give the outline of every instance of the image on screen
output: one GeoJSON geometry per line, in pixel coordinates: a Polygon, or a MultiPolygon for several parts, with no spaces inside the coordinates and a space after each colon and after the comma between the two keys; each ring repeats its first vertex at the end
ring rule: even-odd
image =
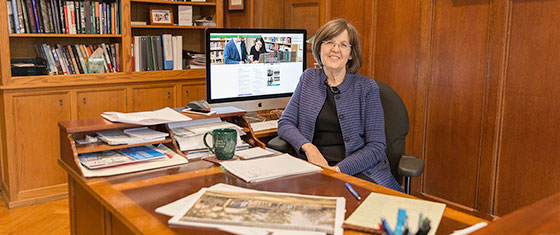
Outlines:
{"type": "Polygon", "coordinates": [[[209,103],[218,103],[238,101],[259,100],[291,96],[297,85],[300,77],[305,68],[306,45],[305,40],[306,35],[305,30],[269,29],[208,29],[206,33],[207,49],[207,99],[209,103]]]}

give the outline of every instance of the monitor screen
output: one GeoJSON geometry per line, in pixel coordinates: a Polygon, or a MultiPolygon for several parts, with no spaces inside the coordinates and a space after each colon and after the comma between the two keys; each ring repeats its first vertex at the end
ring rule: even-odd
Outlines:
{"type": "Polygon", "coordinates": [[[251,111],[284,107],[298,84],[300,76],[305,69],[306,53],[306,31],[291,29],[223,29],[213,28],[206,30],[206,70],[207,100],[213,107],[220,106],[232,106],[251,111]]]}

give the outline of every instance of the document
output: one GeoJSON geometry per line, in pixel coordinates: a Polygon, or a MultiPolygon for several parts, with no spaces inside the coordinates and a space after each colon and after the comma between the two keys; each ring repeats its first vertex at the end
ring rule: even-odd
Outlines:
{"type": "Polygon", "coordinates": [[[421,200],[381,194],[372,192],[348,218],[343,224],[353,226],[377,229],[383,217],[386,220],[390,228],[393,229],[397,226],[397,217],[399,208],[405,209],[408,224],[409,232],[413,234],[417,232],[421,213],[424,218],[429,218],[431,222],[430,224],[431,228],[428,234],[431,235],[435,234],[441,220],[445,208],[445,204],[421,200]]]}
{"type": "Polygon", "coordinates": [[[154,130],[147,127],[142,127],[140,128],[135,128],[123,130],[124,133],[130,136],[149,140],[150,139],[160,139],[169,136],[169,134],[167,133],[154,130]]]}
{"type": "Polygon", "coordinates": [[[255,148],[251,148],[238,151],[235,152],[235,155],[240,157],[240,158],[245,160],[262,157],[265,156],[270,156],[274,154],[274,153],[265,149],[258,147],[253,147],[255,148]]]}
{"type": "Polygon", "coordinates": [[[273,157],[261,158],[248,160],[223,161],[219,163],[230,172],[247,182],[258,182],[287,176],[307,173],[318,172],[323,169],[305,161],[294,157],[288,154],[284,154],[279,156],[273,157]]]}
{"type": "Polygon", "coordinates": [[[123,131],[108,131],[106,132],[100,132],[96,133],[98,138],[110,145],[114,145],[129,144],[127,145],[135,144],[151,142],[156,141],[161,141],[165,139],[165,137],[159,137],[152,139],[146,139],[138,137],[131,136],[127,134],[123,131]]]}
{"type": "Polygon", "coordinates": [[[341,197],[328,197],[283,193],[277,193],[253,190],[222,184],[218,184],[208,188],[204,188],[194,194],[156,209],[156,212],[174,217],[169,220],[169,224],[178,225],[214,228],[240,234],[266,234],[273,233],[322,234],[326,233],[335,234],[343,234],[341,227],[345,211],[345,199],[341,197]]]}
{"type": "Polygon", "coordinates": [[[108,112],[104,112],[101,116],[110,121],[114,122],[118,122],[134,124],[141,125],[154,125],[173,122],[188,121],[192,119],[168,107],[162,109],[153,111],[138,112],[132,113],[108,112]]]}
{"type": "Polygon", "coordinates": [[[137,147],[126,148],[122,149],[88,153],[80,154],[78,156],[80,163],[90,169],[97,169],[109,167],[113,167],[126,164],[133,164],[145,161],[164,159],[167,159],[167,155],[163,153],[146,146],[139,146],[137,147]]]}

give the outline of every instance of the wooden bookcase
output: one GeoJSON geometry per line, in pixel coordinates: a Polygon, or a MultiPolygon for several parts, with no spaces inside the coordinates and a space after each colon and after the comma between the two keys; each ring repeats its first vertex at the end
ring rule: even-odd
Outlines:
{"type": "Polygon", "coordinates": [[[0,1],[0,40],[5,43],[0,44],[0,98],[0,163],[1,194],[9,208],[31,204],[66,197],[67,193],[67,176],[56,162],[60,157],[60,139],[57,123],[61,121],[94,118],[99,118],[99,114],[105,111],[131,112],[182,106],[192,100],[205,99],[205,73],[204,69],[190,70],[175,70],[132,72],[131,53],[131,38],[135,35],[159,35],[165,33],[183,36],[183,49],[204,52],[204,26],[131,26],[131,20],[149,16],[146,8],[152,6],[168,6],[174,10],[174,19],[177,24],[177,5],[181,4],[192,5],[202,15],[212,15],[217,27],[223,27],[223,0],[209,0],[204,3],[151,0],[121,0],[121,34],[9,34],[7,1],[0,1]],[[32,58],[37,56],[33,44],[80,44],[119,43],[120,61],[121,72],[115,73],[63,75],[37,76],[12,76],[10,58],[32,58]]]}

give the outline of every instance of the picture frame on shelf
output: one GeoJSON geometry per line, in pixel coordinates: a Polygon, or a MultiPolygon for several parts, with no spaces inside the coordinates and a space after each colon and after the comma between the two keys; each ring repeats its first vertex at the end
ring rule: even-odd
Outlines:
{"type": "Polygon", "coordinates": [[[157,7],[150,7],[150,25],[173,25],[173,12],[171,8],[157,7]]]}
{"type": "Polygon", "coordinates": [[[245,0],[227,0],[228,2],[228,11],[245,11],[245,0]]]}

